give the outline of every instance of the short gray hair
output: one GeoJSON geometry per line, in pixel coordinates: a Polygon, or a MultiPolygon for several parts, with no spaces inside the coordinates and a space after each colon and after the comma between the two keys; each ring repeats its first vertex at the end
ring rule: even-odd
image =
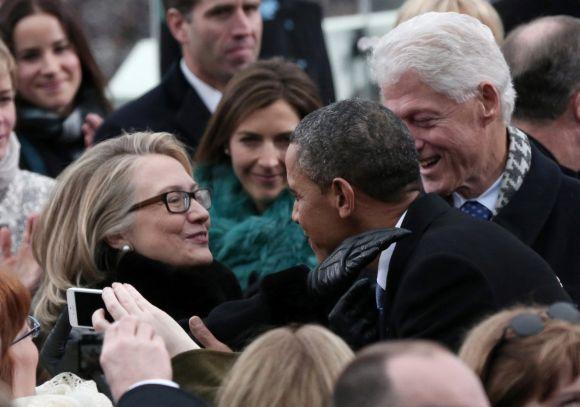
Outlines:
{"type": "Polygon", "coordinates": [[[301,121],[291,136],[291,142],[297,145],[298,165],[305,174],[323,190],[329,187],[334,178],[342,177],[368,195],[381,201],[398,202],[406,191],[420,188],[420,178],[417,152],[408,130],[400,119],[395,116],[391,111],[375,102],[355,98],[335,103],[312,112],[301,121]]]}
{"type": "Polygon", "coordinates": [[[541,18],[519,27],[508,36],[502,48],[503,53],[512,71],[514,85],[518,93],[514,114],[514,118],[535,122],[550,121],[558,118],[566,111],[571,95],[580,88],[580,19],[569,16],[560,15],[541,18]]]}
{"type": "Polygon", "coordinates": [[[463,102],[475,96],[481,83],[487,81],[495,86],[500,96],[502,119],[506,125],[510,123],[515,99],[515,95],[508,66],[489,28],[473,17],[462,14],[429,12],[413,18],[401,24],[382,37],[375,48],[370,62],[373,73],[382,89],[397,82],[405,72],[412,71],[418,74],[423,82],[436,91],[445,95],[459,103],[463,102]]]}

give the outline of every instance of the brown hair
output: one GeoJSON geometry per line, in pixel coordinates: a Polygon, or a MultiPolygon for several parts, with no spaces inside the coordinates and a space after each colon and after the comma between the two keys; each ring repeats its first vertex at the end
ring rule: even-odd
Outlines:
{"type": "Polygon", "coordinates": [[[26,288],[13,276],[0,269],[0,319],[1,323],[0,330],[0,379],[6,383],[12,383],[12,363],[8,354],[8,350],[15,338],[22,328],[27,318],[30,307],[30,296],[26,288]]]}
{"type": "Polygon", "coordinates": [[[301,119],[322,105],[316,86],[308,76],[295,64],[279,58],[256,62],[234,76],[228,84],[216,111],[212,116],[195,154],[195,161],[204,164],[211,164],[230,159],[224,152],[227,144],[240,122],[254,111],[264,108],[281,99],[288,103],[296,112],[301,119]]]}
{"type": "Polygon", "coordinates": [[[201,0],[162,0],[165,11],[169,10],[170,8],[174,8],[178,10],[181,14],[186,15],[190,13],[193,8],[201,0]]]}
{"type": "Polygon", "coordinates": [[[558,387],[562,378],[568,374],[573,378],[580,376],[580,326],[561,320],[548,318],[545,307],[527,307],[519,306],[498,313],[486,319],[470,331],[459,352],[460,358],[477,373],[483,384],[492,405],[497,406],[506,406],[523,405],[534,398],[542,402],[549,398],[558,387]],[[508,329],[511,319],[521,313],[538,314],[544,322],[545,326],[541,333],[521,338],[508,329]]]}
{"type": "Polygon", "coordinates": [[[111,106],[105,95],[105,79],[92,54],[88,42],[77,17],[73,14],[72,6],[65,6],[60,0],[6,0],[0,9],[0,25],[4,40],[15,56],[14,32],[16,25],[23,19],[31,15],[46,13],[55,17],[60,23],[68,39],[71,43],[80,61],[82,72],[82,80],[81,87],[77,93],[77,98],[83,89],[89,89],[95,92],[99,105],[106,111],[111,111],[111,106]]]}
{"type": "Polygon", "coordinates": [[[490,28],[497,43],[501,44],[504,38],[504,28],[500,16],[492,5],[486,0],[406,0],[400,8],[397,15],[395,26],[416,16],[422,14],[432,11],[437,12],[455,12],[472,16],[490,28]]]}
{"type": "Polygon", "coordinates": [[[354,356],[348,345],[337,336],[325,328],[314,325],[305,325],[301,327],[285,327],[272,330],[262,335],[247,347],[236,362],[219,390],[217,406],[222,407],[241,407],[245,406],[262,407],[276,406],[281,407],[307,406],[312,407],[323,407],[328,405],[335,381],[344,367],[354,356]]]}

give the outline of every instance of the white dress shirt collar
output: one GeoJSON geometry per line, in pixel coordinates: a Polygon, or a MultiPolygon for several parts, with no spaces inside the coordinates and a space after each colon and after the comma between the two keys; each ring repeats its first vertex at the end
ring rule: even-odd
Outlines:
{"type": "Polygon", "coordinates": [[[502,179],[504,174],[502,173],[498,179],[482,194],[478,197],[474,199],[466,199],[459,194],[455,192],[452,194],[453,204],[455,208],[459,208],[467,201],[477,201],[488,209],[495,214],[495,209],[499,196],[501,184],[502,179]]]}
{"type": "Polygon", "coordinates": [[[183,74],[190,85],[195,89],[197,93],[208,109],[213,115],[222,96],[222,93],[218,90],[205,83],[189,70],[183,58],[182,58],[180,62],[180,68],[183,74]]]}
{"type": "MultiPolygon", "coordinates": [[[[385,250],[380,254],[377,276],[377,283],[381,288],[386,289],[387,274],[389,269],[390,261],[396,246],[396,243],[393,243],[385,250]]],[[[401,216],[394,227],[400,228],[406,215],[407,211],[405,211],[401,216]]]]}

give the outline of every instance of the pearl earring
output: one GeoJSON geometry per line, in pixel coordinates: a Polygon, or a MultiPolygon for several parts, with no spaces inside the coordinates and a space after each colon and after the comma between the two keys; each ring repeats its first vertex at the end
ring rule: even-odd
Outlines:
{"type": "Polygon", "coordinates": [[[133,249],[130,244],[125,244],[121,247],[121,251],[124,253],[127,253],[133,251],[133,249]]]}

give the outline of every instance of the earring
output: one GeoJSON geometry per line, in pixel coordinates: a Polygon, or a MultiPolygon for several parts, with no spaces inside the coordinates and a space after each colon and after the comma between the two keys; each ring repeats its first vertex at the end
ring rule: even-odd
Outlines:
{"type": "Polygon", "coordinates": [[[224,149],[224,153],[229,156],[230,155],[230,151],[228,147],[225,147],[224,149]]]}
{"type": "Polygon", "coordinates": [[[123,253],[127,253],[133,251],[133,249],[131,245],[129,244],[124,244],[121,248],[121,250],[123,253]]]}

